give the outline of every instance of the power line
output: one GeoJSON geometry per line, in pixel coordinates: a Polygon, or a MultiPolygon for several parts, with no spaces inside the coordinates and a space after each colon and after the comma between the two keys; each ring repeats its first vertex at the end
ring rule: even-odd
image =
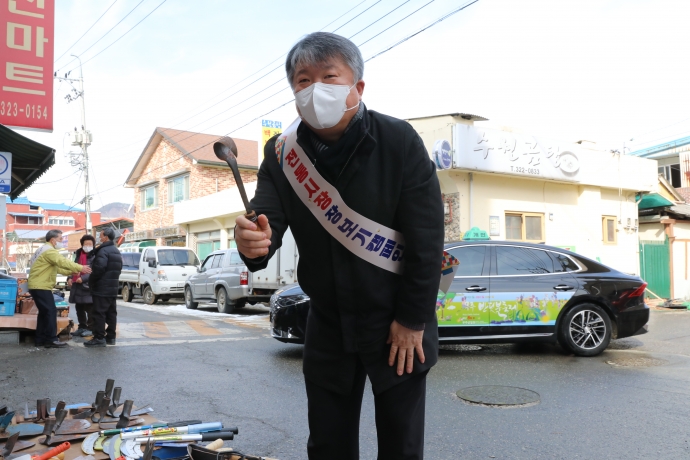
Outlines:
{"type": "Polygon", "coordinates": [[[391,28],[395,26],[406,19],[415,14],[419,11],[435,1],[436,0],[430,0],[430,1],[411,13],[401,19],[372,37],[365,41],[359,45],[360,47],[377,37],[384,33],[391,28]]]}
{"type": "Polygon", "coordinates": [[[118,0],[115,0],[95,22],[88,28],[85,33],[76,40],[73,44],[54,61],[55,63],[58,61],[68,52],[87,34],[114,5],[118,0]]]}
{"type": "MultiPolygon", "coordinates": [[[[240,102],[198,123],[185,131],[188,131],[197,127],[240,105],[267,90],[284,79],[281,76],[281,78],[268,86],[262,89],[240,102]]],[[[382,31],[375,36],[357,46],[361,46],[377,36],[378,36],[415,14],[425,7],[434,2],[436,0],[432,0],[382,31]]],[[[248,85],[244,87],[208,108],[198,113],[194,117],[208,110],[214,106],[217,105],[250,86],[254,83],[277,69],[274,69],[248,85]]],[[[222,120],[214,125],[208,126],[204,129],[209,129],[223,122],[235,117],[238,114],[234,114],[229,117],[222,120]]],[[[197,135],[199,133],[194,133],[182,139],[176,139],[177,143],[183,141],[197,135]]],[[[378,19],[357,33],[358,33],[364,30],[368,27],[377,22],[392,12],[392,11],[378,19]]],[[[286,86],[268,98],[272,97],[289,88],[289,86],[286,86]]],[[[179,133],[171,136],[171,139],[175,138],[183,133],[179,133]]],[[[257,103],[243,110],[247,110],[257,105],[257,103]]],[[[455,13],[450,13],[447,17],[455,13]]],[[[264,102],[266,99],[259,102],[264,102]]],[[[438,21],[439,22],[446,17],[438,21]]]]}
{"type": "MultiPolygon", "coordinates": [[[[146,19],[161,6],[168,0],[164,0],[159,4],[150,12],[143,18],[132,27],[119,37],[113,42],[93,56],[86,60],[83,64],[85,64],[92,60],[112,46],[116,43],[135,28],[142,22],[146,19]]],[[[73,69],[72,70],[76,69],[76,67],[73,69]]]]}
{"type": "MultiPolygon", "coordinates": [[[[83,55],[85,53],[98,43],[123,21],[142,4],[146,0],[142,0],[131,10],[119,21],[112,27],[103,35],[90,46],[85,50],[80,53],[79,56],[83,55]]],[[[76,60],[76,58],[66,64],[57,70],[59,71],[63,69],[76,60]]]]}
{"type": "Polygon", "coordinates": [[[32,184],[35,185],[43,185],[60,182],[64,180],[68,179],[77,173],[80,170],[75,170],[73,173],[67,176],[60,179],[54,181],[44,182],[39,182],[32,184]]]}
{"type": "Polygon", "coordinates": [[[395,43],[395,44],[384,50],[370,57],[365,63],[387,52],[417,35],[434,26],[448,18],[470,6],[480,0],[474,0],[450,12],[444,16],[438,19],[427,26],[395,43]]]}
{"type": "MultiPolygon", "coordinates": [[[[416,32],[407,36],[385,49],[377,53],[365,60],[367,62],[393,49],[403,43],[436,25],[448,18],[479,1],[480,0],[474,0],[460,7],[453,10],[427,25],[416,32]]],[[[147,170],[146,174],[172,164],[180,159],[212,144],[221,138],[218,138],[184,154],[167,163],[161,165],[151,170],[147,170]]],[[[227,136],[230,134],[275,111],[294,101],[294,99],[292,99],[255,118],[243,125],[228,132],[223,136],[227,136]]],[[[106,192],[125,185],[126,182],[104,190],[101,194],[106,192]]],[[[131,178],[135,180],[143,176],[143,174],[131,178]]],[[[248,108],[251,108],[269,98],[267,98],[248,108]]],[[[275,94],[269,97],[274,97],[275,94]]]]}
{"type": "Polygon", "coordinates": [[[370,27],[389,15],[406,4],[411,0],[407,0],[381,17],[367,26],[348,38],[350,40],[357,35],[370,27]]]}
{"type": "MultiPolygon", "coordinates": [[[[179,126],[189,120],[201,114],[224,101],[262,79],[283,66],[282,63],[261,76],[239,90],[197,113],[171,126],[171,129],[179,126]]],[[[197,107],[202,107],[213,101],[222,94],[238,86],[282,58],[288,54],[286,52],[268,64],[234,84],[220,93],[199,106],[197,107]]],[[[369,0],[364,0],[352,8],[341,15],[320,29],[320,31],[337,21],[364,3],[369,0]]],[[[142,139],[142,140],[128,144],[122,147],[123,148],[138,144],[147,139],[142,139]]],[[[115,150],[103,152],[105,153],[109,153],[115,150]]]]}
{"type": "Polygon", "coordinates": [[[335,32],[351,22],[355,19],[363,14],[372,8],[376,5],[381,2],[381,0],[377,0],[374,4],[367,8],[363,11],[346,22],[339,27],[332,31],[332,33],[336,33],[335,32]]]}

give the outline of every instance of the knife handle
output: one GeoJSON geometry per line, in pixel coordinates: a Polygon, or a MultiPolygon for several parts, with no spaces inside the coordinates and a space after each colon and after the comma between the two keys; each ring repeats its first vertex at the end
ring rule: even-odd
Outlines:
{"type": "Polygon", "coordinates": [[[32,460],[46,460],[59,454],[69,449],[71,446],[69,442],[65,442],[43,454],[38,456],[32,457],[32,460]]]}
{"type": "Polygon", "coordinates": [[[255,212],[255,211],[252,210],[250,213],[247,213],[243,216],[247,219],[254,223],[256,223],[258,219],[258,217],[255,212]]]}

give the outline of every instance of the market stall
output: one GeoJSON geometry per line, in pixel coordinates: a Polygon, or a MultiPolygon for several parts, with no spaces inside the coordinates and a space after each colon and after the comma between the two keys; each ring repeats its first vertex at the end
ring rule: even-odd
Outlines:
{"type": "Polygon", "coordinates": [[[0,460],[165,460],[272,460],[264,457],[249,455],[225,444],[232,441],[239,432],[237,427],[226,426],[222,421],[184,420],[173,422],[162,422],[152,415],[154,408],[147,404],[136,406],[131,398],[122,400],[123,388],[114,386],[115,380],[108,379],[104,390],[97,391],[94,403],[68,403],[60,401],[52,407],[50,398],[37,399],[34,411],[29,411],[28,402],[22,412],[7,406],[0,406],[0,460]]]}
{"type": "MultiPolygon", "coordinates": [[[[0,124],[0,192],[6,194],[13,200],[26,190],[42,175],[55,164],[55,150],[32,140],[0,124]]],[[[0,280],[0,331],[5,338],[14,331],[18,341],[18,330],[36,330],[37,310],[27,303],[22,309],[23,300],[28,300],[25,294],[25,280],[4,276],[0,280]]],[[[58,332],[70,327],[70,320],[66,317],[57,317],[58,332]]]]}

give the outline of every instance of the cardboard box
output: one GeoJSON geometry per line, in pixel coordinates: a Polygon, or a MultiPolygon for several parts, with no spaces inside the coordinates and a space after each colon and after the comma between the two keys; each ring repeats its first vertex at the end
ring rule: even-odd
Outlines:
{"type": "Polygon", "coordinates": [[[24,298],[21,302],[19,309],[19,313],[21,314],[38,315],[38,309],[35,304],[34,300],[31,298],[24,298]]]}

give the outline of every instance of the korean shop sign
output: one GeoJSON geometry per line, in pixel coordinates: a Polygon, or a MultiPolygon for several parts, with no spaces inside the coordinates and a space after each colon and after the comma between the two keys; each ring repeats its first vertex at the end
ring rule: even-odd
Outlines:
{"type": "Polygon", "coordinates": [[[554,141],[528,135],[493,129],[462,125],[457,125],[455,132],[456,153],[454,157],[454,167],[459,168],[555,180],[578,182],[582,181],[581,163],[585,156],[579,145],[554,141]]]}
{"type": "Polygon", "coordinates": [[[0,0],[0,124],[49,131],[53,130],[53,71],[54,49],[54,0],[0,0]]]}

